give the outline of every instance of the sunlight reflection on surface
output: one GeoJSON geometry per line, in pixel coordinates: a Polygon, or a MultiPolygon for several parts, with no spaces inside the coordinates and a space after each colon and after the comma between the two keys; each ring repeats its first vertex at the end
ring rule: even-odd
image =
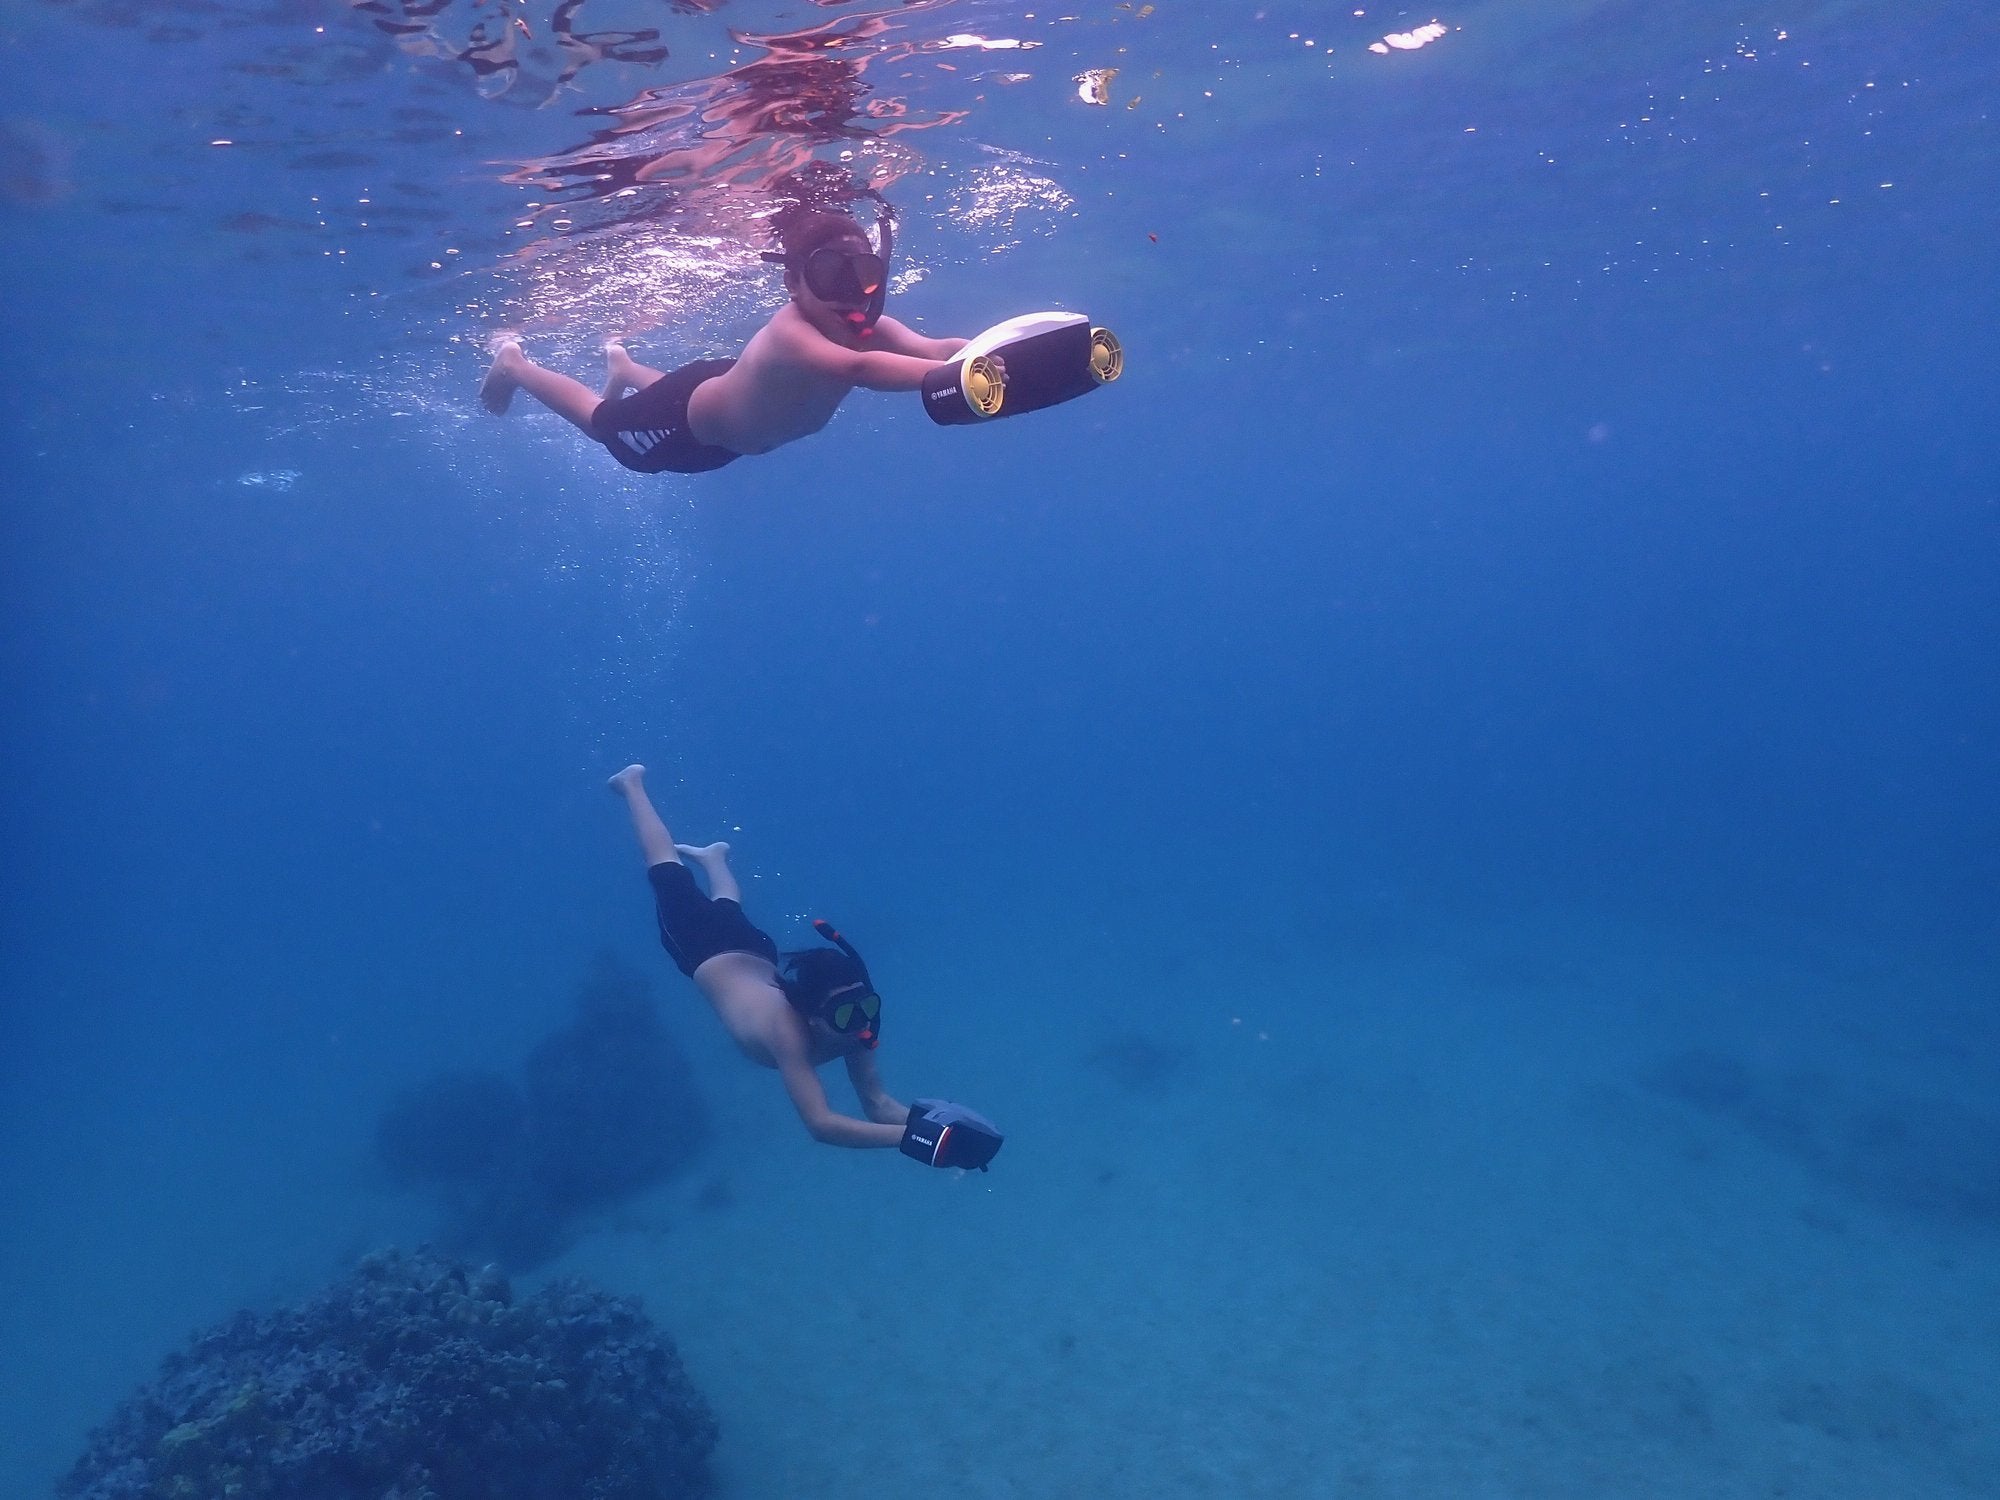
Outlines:
{"type": "Polygon", "coordinates": [[[1406,32],[1387,34],[1378,41],[1370,44],[1369,51],[1385,55],[1392,50],[1417,50],[1445,36],[1448,28],[1438,22],[1431,22],[1406,32]]]}

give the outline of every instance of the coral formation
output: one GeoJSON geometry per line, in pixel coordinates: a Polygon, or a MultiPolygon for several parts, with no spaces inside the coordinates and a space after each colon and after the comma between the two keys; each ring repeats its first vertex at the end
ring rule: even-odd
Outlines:
{"type": "Polygon", "coordinates": [[[532,1269],[561,1253],[579,1217],[684,1169],[707,1137],[707,1118],[687,1063],[660,1023],[644,982],[609,959],[600,959],[578,991],[576,1019],[531,1050],[520,1083],[494,1073],[439,1074],[395,1100],[376,1125],[376,1154],[393,1186],[434,1194],[445,1211],[439,1239],[456,1253],[497,1260],[514,1270],[532,1269]]]}
{"type": "Polygon", "coordinates": [[[708,1460],[717,1437],[715,1418],[686,1375],[672,1343],[636,1306],[575,1281],[560,1282],[516,1303],[504,1277],[422,1251],[409,1256],[393,1250],[371,1256],[350,1276],[297,1305],[261,1315],[244,1312],[167,1358],[157,1379],[126,1400],[56,1489],[62,1500],[567,1500],[696,1500],[713,1492],[708,1460]]]}

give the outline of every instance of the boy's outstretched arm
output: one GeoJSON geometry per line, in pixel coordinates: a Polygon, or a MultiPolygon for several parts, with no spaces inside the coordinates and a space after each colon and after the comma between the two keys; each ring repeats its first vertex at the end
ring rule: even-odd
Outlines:
{"type": "Polygon", "coordinates": [[[816,1073],[802,1047],[795,1042],[773,1051],[782,1080],[803,1123],[814,1139],[823,1143],[857,1149],[896,1148],[902,1143],[904,1125],[901,1119],[892,1124],[860,1120],[832,1111],[816,1073]]]}
{"type": "Polygon", "coordinates": [[[931,338],[918,333],[895,319],[884,315],[878,319],[875,328],[880,348],[888,351],[936,361],[948,360],[956,356],[970,341],[962,338],[931,338]]]}
{"type": "MultiPolygon", "coordinates": [[[[857,350],[843,347],[820,334],[801,318],[785,330],[784,341],[787,356],[817,373],[865,389],[888,392],[920,391],[925,377],[944,360],[879,349],[857,350]]],[[[774,319],[773,327],[785,327],[774,319]]]]}
{"type": "Polygon", "coordinates": [[[889,1094],[882,1082],[872,1052],[860,1051],[847,1054],[846,1063],[850,1080],[869,1120],[879,1124],[892,1124],[899,1128],[907,1123],[909,1108],[889,1094]]]}

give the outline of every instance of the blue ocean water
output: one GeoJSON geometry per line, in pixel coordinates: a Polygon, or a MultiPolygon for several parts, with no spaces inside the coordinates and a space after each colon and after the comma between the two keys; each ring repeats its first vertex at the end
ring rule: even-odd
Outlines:
{"type": "Polygon", "coordinates": [[[1060,14],[968,0],[639,3],[32,0],[6,11],[5,733],[0,1492],[44,1494],[111,1409],[193,1329],[309,1292],[368,1250],[434,1232],[428,1206],[384,1185],[370,1151],[384,1105],[438,1070],[507,1066],[561,1022],[594,954],[643,970],[720,1126],[689,1173],[586,1223],[555,1266],[643,1297],[719,1413],[726,1495],[1405,1496],[2000,1496],[2000,1021],[1996,1021],[2000,236],[2000,21],[1982,8],[1877,0],[1471,0],[1456,8],[1091,3],[1060,14]],[[816,159],[878,184],[898,209],[896,315],[956,335],[1045,305],[1085,311],[1123,339],[1127,374],[1071,405],[974,430],[934,428],[910,398],[857,393],[823,434],[705,477],[634,477],[526,400],[496,421],[474,396],[495,333],[588,380],[609,334],[660,366],[736,349],[783,295],[755,253],[774,175],[816,159]],[[883,992],[889,1087],[972,1102],[1010,1135],[985,1177],[815,1145],[664,961],[609,772],[640,759],[678,836],[732,841],[752,914],[789,943],[827,914],[860,942],[883,992]]]}

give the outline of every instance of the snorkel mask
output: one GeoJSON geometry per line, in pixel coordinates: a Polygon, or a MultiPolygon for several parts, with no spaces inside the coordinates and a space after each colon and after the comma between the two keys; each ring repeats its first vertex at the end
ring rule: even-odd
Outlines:
{"type": "Polygon", "coordinates": [[[839,1035],[852,1037],[871,1050],[879,1045],[881,1003],[865,964],[852,944],[826,921],[815,918],[812,925],[819,936],[834,945],[838,953],[819,948],[790,955],[780,982],[788,1001],[804,1015],[817,1018],[839,1035]]]}
{"type": "Polygon", "coordinates": [[[805,256],[803,263],[795,266],[783,252],[762,252],[762,258],[797,270],[805,286],[818,298],[837,307],[857,339],[865,340],[872,337],[886,302],[889,266],[893,253],[892,218],[885,203],[878,209],[876,250],[856,251],[829,244],[816,247],[805,256]]]}

